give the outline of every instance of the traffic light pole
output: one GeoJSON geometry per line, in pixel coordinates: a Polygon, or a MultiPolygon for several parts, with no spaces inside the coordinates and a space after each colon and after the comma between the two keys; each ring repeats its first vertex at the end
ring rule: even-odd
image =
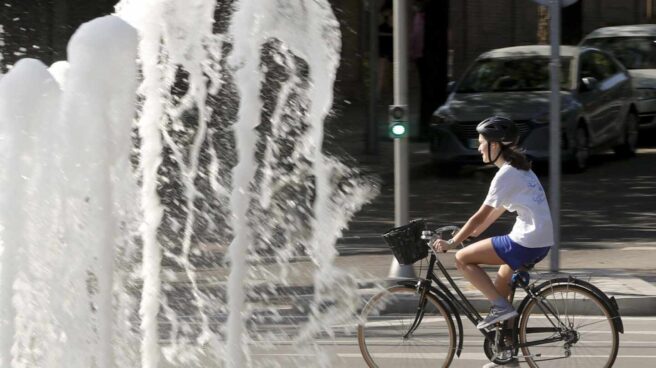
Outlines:
{"type": "Polygon", "coordinates": [[[367,131],[366,152],[370,154],[378,154],[378,136],[377,123],[378,117],[377,113],[378,97],[377,93],[378,73],[379,73],[378,66],[379,59],[378,50],[378,21],[379,17],[377,1],[369,1],[369,54],[369,109],[367,131]]]}
{"type": "Polygon", "coordinates": [[[557,272],[560,267],[559,251],[560,243],[560,188],[561,182],[560,178],[561,168],[561,152],[560,101],[560,29],[561,0],[550,0],[549,8],[550,12],[550,36],[551,50],[550,73],[551,94],[550,109],[550,154],[549,177],[550,181],[549,190],[549,199],[554,232],[554,244],[551,250],[550,267],[550,272],[557,272]]]}
{"type": "MultiPolygon", "coordinates": [[[[393,67],[394,81],[394,106],[407,106],[408,98],[408,83],[407,79],[408,73],[407,65],[408,55],[408,5],[406,0],[394,0],[393,9],[394,23],[393,27],[394,57],[393,67]]],[[[395,203],[395,223],[396,227],[408,224],[408,134],[403,137],[394,139],[395,203]]],[[[400,265],[394,258],[389,273],[389,278],[415,278],[415,273],[412,265],[400,265]]]]}

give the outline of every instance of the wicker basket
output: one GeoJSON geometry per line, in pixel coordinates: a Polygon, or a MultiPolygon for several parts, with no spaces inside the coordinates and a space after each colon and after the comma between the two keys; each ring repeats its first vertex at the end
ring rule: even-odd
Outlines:
{"type": "Polygon", "coordinates": [[[425,240],[421,240],[421,234],[425,227],[425,221],[421,219],[410,221],[409,224],[391,229],[384,234],[383,238],[386,243],[391,249],[399,264],[404,265],[409,265],[428,256],[428,248],[425,240]]]}

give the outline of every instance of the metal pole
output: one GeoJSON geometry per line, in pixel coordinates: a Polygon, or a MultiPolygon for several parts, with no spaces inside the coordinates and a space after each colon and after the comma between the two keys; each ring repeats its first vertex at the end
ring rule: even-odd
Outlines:
{"type": "Polygon", "coordinates": [[[366,152],[372,154],[378,153],[378,149],[377,134],[378,136],[377,121],[378,117],[377,112],[377,102],[378,64],[379,60],[378,53],[378,12],[377,1],[371,0],[369,2],[369,79],[370,83],[369,100],[369,107],[366,152]]]}
{"type": "Polygon", "coordinates": [[[549,177],[550,181],[549,190],[550,203],[554,233],[554,245],[551,250],[550,267],[551,272],[557,272],[559,268],[560,226],[560,196],[561,154],[560,89],[560,0],[550,0],[550,37],[551,51],[550,74],[551,95],[550,102],[550,156],[549,177]]]}
{"type": "MultiPolygon", "coordinates": [[[[408,36],[407,32],[408,2],[404,0],[394,0],[393,10],[394,22],[393,30],[394,54],[393,70],[394,74],[394,105],[407,105],[408,99],[407,65],[408,55],[408,36]]],[[[407,137],[394,140],[395,191],[395,223],[397,227],[408,223],[408,141],[407,137]]],[[[415,274],[412,265],[400,265],[394,258],[388,276],[394,278],[414,278],[415,274]]]]}

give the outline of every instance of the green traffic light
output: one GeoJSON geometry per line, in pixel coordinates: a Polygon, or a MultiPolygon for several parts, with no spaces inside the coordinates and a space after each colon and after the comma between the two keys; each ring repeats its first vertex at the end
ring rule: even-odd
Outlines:
{"type": "Polygon", "coordinates": [[[390,125],[390,134],[391,138],[402,138],[406,136],[408,132],[408,130],[406,124],[402,122],[398,122],[390,125]]]}
{"type": "Polygon", "coordinates": [[[395,125],[392,129],[392,133],[397,136],[402,136],[405,134],[406,130],[406,128],[402,125],[395,125]]]}

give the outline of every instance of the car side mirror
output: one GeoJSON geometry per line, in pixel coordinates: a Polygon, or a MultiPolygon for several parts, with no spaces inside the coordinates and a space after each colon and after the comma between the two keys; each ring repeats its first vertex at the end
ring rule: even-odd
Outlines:
{"type": "Polygon", "coordinates": [[[597,79],[593,77],[585,77],[581,79],[581,90],[584,91],[592,91],[598,88],[599,83],[597,79]]]}
{"type": "Polygon", "coordinates": [[[455,81],[451,81],[449,82],[448,82],[446,90],[447,94],[449,94],[453,92],[455,88],[456,83],[455,81]]]}

